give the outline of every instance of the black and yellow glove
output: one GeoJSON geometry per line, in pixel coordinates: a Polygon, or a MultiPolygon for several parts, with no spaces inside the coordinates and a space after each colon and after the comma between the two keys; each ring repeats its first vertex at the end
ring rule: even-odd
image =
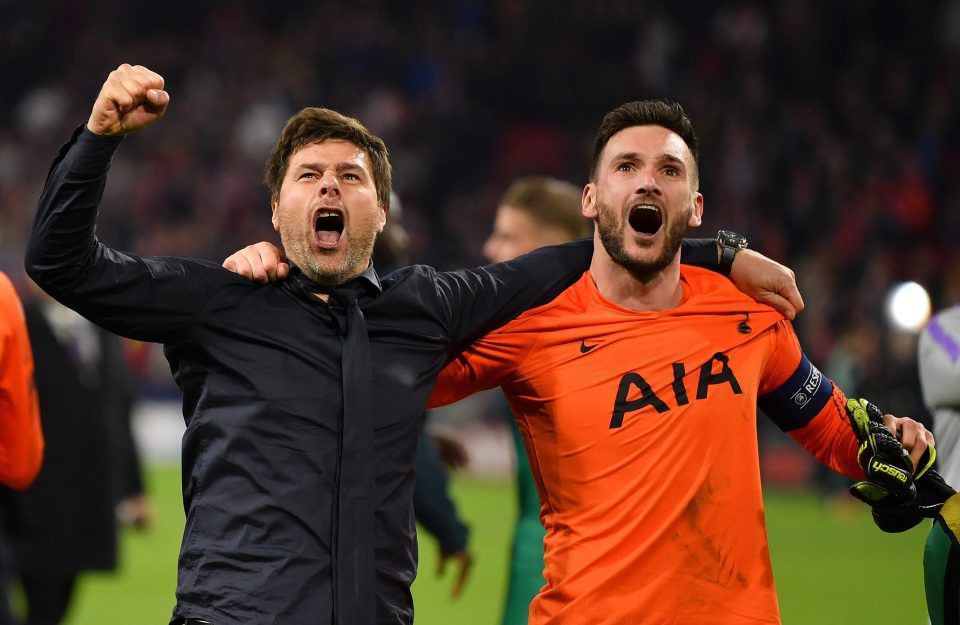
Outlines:
{"type": "Polygon", "coordinates": [[[908,453],[901,443],[883,424],[882,412],[865,399],[847,401],[846,412],[859,442],[858,460],[868,479],[850,486],[850,493],[871,506],[875,523],[885,532],[901,532],[913,528],[925,518],[934,518],[944,503],[954,492],[932,467],[936,458],[935,447],[929,446],[919,460],[919,468],[915,471],[908,453]]]}
{"type": "Polygon", "coordinates": [[[873,508],[872,513],[876,525],[885,532],[894,533],[902,532],[913,528],[926,518],[931,519],[937,517],[945,502],[956,493],[935,470],[929,469],[919,478],[915,478],[915,485],[917,492],[917,498],[914,505],[897,509],[883,509],[873,508]]]}

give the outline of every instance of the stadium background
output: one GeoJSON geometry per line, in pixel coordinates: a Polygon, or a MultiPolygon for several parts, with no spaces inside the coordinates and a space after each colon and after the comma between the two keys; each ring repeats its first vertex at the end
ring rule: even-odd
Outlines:
{"type": "MultiPolygon", "coordinates": [[[[706,200],[704,237],[723,227],[745,233],[754,248],[795,268],[808,307],[796,324],[809,356],[851,393],[868,396],[888,411],[928,419],[918,396],[914,335],[890,328],[883,310],[889,287],[911,279],[927,288],[935,309],[960,301],[960,119],[960,1],[896,2],[879,1],[687,2],[498,0],[186,3],[64,0],[28,3],[0,0],[0,268],[11,274],[29,297],[21,267],[24,238],[49,162],[72,128],[83,121],[106,74],[122,61],[144,64],[164,75],[173,101],[165,120],[127,140],[113,168],[98,232],[107,244],[143,254],[173,254],[218,259],[254,240],[275,240],[261,174],[263,161],[284,120],[303,105],[326,105],[359,118],[389,145],[411,240],[411,259],[444,268],[478,264],[500,192],[518,175],[540,172],[583,184],[593,135],[603,113],[624,101],[655,97],[679,100],[691,115],[701,140],[701,181],[706,200]]],[[[130,344],[131,366],[138,372],[145,401],[140,435],[154,459],[176,451],[176,419],[161,416],[175,393],[158,348],[130,344]]],[[[175,494],[162,504],[172,517],[168,542],[155,546],[163,565],[144,564],[139,546],[130,547],[121,577],[101,581],[106,587],[141,567],[160,568],[162,605],[171,606],[173,565],[182,514],[175,494]]],[[[771,485],[815,484],[811,469],[782,438],[764,428],[765,472],[771,485]]],[[[506,523],[487,549],[505,551],[510,490],[500,482],[459,479],[458,494],[472,503],[493,487],[499,497],[464,514],[476,529],[494,524],[486,518],[495,507],[506,523]]],[[[781,502],[801,501],[823,513],[817,522],[841,528],[822,538],[835,546],[843,527],[876,538],[860,512],[839,521],[818,496],[793,491],[781,502]]],[[[490,565],[491,586],[467,589],[483,599],[450,622],[470,623],[480,609],[494,614],[503,570],[490,565]]],[[[904,562],[878,561],[885,571],[918,573],[921,535],[910,534],[876,545],[903,545],[904,562]]],[[[176,474],[160,459],[152,475],[161,491],[176,474]]],[[[774,555],[781,595],[786,595],[788,559],[774,555]]],[[[147,600],[121,589],[141,618],[147,600]]],[[[490,438],[487,426],[469,425],[467,438],[490,438]]],[[[811,579],[836,566],[816,562],[811,579]]],[[[92,624],[94,617],[77,613],[74,625],[92,624]]],[[[922,600],[908,612],[922,614],[922,600]]],[[[421,576],[433,578],[427,562],[421,576]]]]}

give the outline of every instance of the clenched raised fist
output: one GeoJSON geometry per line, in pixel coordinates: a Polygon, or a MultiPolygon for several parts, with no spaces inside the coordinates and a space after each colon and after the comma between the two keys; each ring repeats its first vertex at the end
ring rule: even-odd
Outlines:
{"type": "Polygon", "coordinates": [[[145,67],[137,65],[122,64],[108,76],[95,102],[86,127],[95,134],[105,136],[122,136],[140,129],[152,123],[163,116],[170,101],[170,96],[164,89],[164,80],[162,76],[145,67]]]}

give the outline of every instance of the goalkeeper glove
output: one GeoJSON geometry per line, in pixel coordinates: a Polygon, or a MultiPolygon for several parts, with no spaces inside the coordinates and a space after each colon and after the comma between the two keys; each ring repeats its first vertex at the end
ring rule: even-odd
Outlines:
{"type": "Polygon", "coordinates": [[[935,470],[929,469],[919,478],[914,480],[917,491],[917,499],[914,506],[896,510],[880,510],[873,507],[872,514],[876,525],[882,530],[889,533],[896,533],[908,530],[916,526],[925,518],[936,518],[947,500],[956,493],[935,470]]]}
{"type": "Polygon", "coordinates": [[[917,497],[912,465],[908,453],[883,424],[882,414],[876,406],[865,400],[847,400],[846,411],[859,443],[858,461],[868,478],[851,486],[850,491],[854,496],[875,509],[888,510],[907,508],[913,505],[917,497]]]}
{"type": "Polygon", "coordinates": [[[867,476],[867,480],[855,483],[849,490],[853,495],[871,506],[874,520],[878,527],[885,532],[903,532],[919,524],[923,518],[934,518],[946,500],[955,492],[932,467],[936,458],[935,446],[928,447],[918,462],[919,469],[915,472],[908,453],[897,438],[884,426],[881,411],[866,399],[847,401],[846,412],[859,442],[858,461],[867,476]]]}

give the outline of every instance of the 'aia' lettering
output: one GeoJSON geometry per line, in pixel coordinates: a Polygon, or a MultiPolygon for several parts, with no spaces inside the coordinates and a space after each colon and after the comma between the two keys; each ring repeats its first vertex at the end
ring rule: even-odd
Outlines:
{"type": "Polygon", "coordinates": [[[670,409],[655,393],[643,377],[636,373],[631,372],[623,376],[619,385],[612,418],[610,428],[621,428],[625,413],[639,410],[648,405],[653,406],[660,414],[670,409]],[[632,400],[627,399],[632,386],[639,388],[641,393],[640,398],[632,400]]]}
{"type": "MultiPolygon", "coordinates": [[[[621,428],[626,413],[640,410],[647,406],[651,406],[659,413],[667,412],[670,408],[653,390],[647,381],[639,373],[629,372],[620,379],[610,424],[610,428],[621,428]],[[630,400],[629,396],[634,386],[640,391],[640,397],[630,400]]],[[[729,364],[729,357],[719,351],[707,362],[700,367],[696,399],[701,400],[706,398],[710,386],[727,383],[734,394],[742,394],[742,390],[729,364]],[[720,363],[720,370],[714,373],[714,363],[720,363]]],[[[689,400],[683,380],[685,376],[685,367],[683,363],[672,363],[673,379],[671,386],[677,406],[689,405],[689,400]]]]}

